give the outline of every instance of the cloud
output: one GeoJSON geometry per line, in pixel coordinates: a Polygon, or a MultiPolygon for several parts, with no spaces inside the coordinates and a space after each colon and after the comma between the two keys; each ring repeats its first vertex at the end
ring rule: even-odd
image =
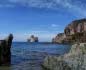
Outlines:
{"type": "Polygon", "coordinates": [[[58,10],[59,8],[64,9],[65,9],[70,12],[73,13],[77,13],[83,16],[86,16],[86,11],[85,6],[86,8],[86,2],[85,4],[83,0],[1,0],[0,2],[1,6],[0,7],[15,7],[16,5],[20,5],[26,7],[30,7],[41,8],[45,8],[54,10],[58,10]],[[6,5],[5,6],[5,4],[6,4],[6,5]]]}
{"type": "Polygon", "coordinates": [[[60,26],[56,24],[51,24],[51,27],[55,27],[53,28],[58,27],[60,26]]]}

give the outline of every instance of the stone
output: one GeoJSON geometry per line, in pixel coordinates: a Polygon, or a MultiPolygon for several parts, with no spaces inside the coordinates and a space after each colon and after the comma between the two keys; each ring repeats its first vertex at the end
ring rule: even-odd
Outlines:
{"type": "Polygon", "coordinates": [[[86,70],[86,43],[79,43],[81,44],[76,44],[72,45],[72,46],[69,52],[63,55],[57,56],[47,56],[44,61],[43,66],[45,68],[51,70],[86,70]]]}
{"type": "Polygon", "coordinates": [[[0,40],[0,65],[10,65],[11,61],[11,44],[12,46],[13,35],[11,34],[4,40],[0,40]]]}
{"type": "Polygon", "coordinates": [[[54,38],[52,40],[53,43],[64,43],[65,34],[63,33],[58,33],[60,34],[56,34],[58,35],[54,38]]]}

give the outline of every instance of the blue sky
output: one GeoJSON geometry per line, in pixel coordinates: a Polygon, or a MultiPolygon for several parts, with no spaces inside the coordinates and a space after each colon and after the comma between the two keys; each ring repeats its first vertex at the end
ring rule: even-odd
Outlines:
{"type": "Polygon", "coordinates": [[[86,1],[84,0],[0,0],[0,38],[2,39],[8,35],[9,33],[13,33],[14,35],[14,41],[26,41],[26,40],[29,36],[33,34],[34,35],[38,36],[41,42],[42,41],[50,41],[52,38],[53,37],[57,34],[61,32],[63,32],[64,29],[67,24],[71,23],[72,19],[73,20],[84,18],[86,17],[86,1]]]}

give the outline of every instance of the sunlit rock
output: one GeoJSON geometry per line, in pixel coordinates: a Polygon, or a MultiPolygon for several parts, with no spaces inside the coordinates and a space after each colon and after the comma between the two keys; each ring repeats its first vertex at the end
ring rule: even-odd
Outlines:
{"type": "Polygon", "coordinates": [[[86,19],[79,19],[81,20],[77,20],[73,21],[65,27],[64,32],[63,34],[65,35],[63,35],[59,33],[53,40],[53,42],[60,43],[68,43],[81,42],[81,43],[86,42],[86,19]],[[59,35],[60,35],[60,36],[59,37],[59,35]],[[65,36],[65,37],[64,38],[64,36],[65,36]]]}
{"type": "Polygon", "coordinates": [[[47,56],[44,61],[43,66],[45,68],[49,70],[86,70],[86,44],[84,43],[80,43],[82,44],[78,44],[72,45],[70,52],[69,53],[56,57],[58,56],[47,56]]]}

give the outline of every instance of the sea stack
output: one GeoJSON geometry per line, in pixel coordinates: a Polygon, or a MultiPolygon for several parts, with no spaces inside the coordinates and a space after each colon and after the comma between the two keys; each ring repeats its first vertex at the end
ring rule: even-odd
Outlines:
{"type": "Polygon", "coordinates": [[[10,65],[11,63],[11,48],[13,37],[13,35],[11,34],[4,40],[0,40],[0,65],[10,65]]]}
{"type": "Polygon", "coordinates": [[[86,42],[86,19],[79,19],[81,20],[77,20],[73,21],[65,27],[64,32],[65,33],[61,33],[57,34],[58,35],[54,38],[53,38],[52,42],[59,43],[73,43],[78,42],[83,43],[81,42],[86,42]]]}
{"type": "Polygon", "coordinates": [[[28,40],[28,42],[38,42],[38,37],[36,37],[33,35],[32,34],[28,40]]]}

